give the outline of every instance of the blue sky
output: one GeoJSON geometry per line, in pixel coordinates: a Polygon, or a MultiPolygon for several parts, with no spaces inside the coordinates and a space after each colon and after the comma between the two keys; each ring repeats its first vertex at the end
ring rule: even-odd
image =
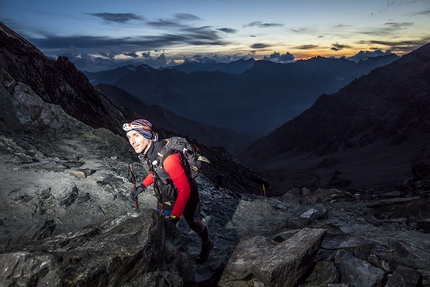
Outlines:
{"type": "Polygon", "coordinates": [[[51,58],[66,54],[81,70],[93,71],[133,63],[146,63],[155,67],[177,64],[186,61],[229,61],[242,58],[267,59],[282,62],[319,56],[328,57],[350,57],[362,51],[361,55],[369,56],[391,52],[402,55],[430,42],[430,0],[401,1],[391,0],[363,0],[359,1],[339,0],[260,0],[153,0],[149,1],[125,0],[84,0],[0,0],[0,21],[23,36],[51,58]]]}

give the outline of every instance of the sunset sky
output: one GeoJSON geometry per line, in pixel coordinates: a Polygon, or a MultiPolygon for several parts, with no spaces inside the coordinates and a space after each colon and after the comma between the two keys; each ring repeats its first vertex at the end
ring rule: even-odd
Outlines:
{"type": "Polygon", "coordinates": [[[402,55],[430,42],[430,0],[403,1],[389,0],[363,0],[359,1],[339,0],[300,0],[295,1],[281,0],[139,0],[99,0],[95,1],[89,0],[0,0],[0,21],[21,35],[50,57],[66,55],[82,70],[94,71],[131,63],[146,63],[156,67],[180,63],[185,60],[205,61],[211,59],[226,61],[252,57],[257,60],[264,58],[282,62],[318,56],[350,57],[361,51],[368,55],[390,52],[402,55]]]}

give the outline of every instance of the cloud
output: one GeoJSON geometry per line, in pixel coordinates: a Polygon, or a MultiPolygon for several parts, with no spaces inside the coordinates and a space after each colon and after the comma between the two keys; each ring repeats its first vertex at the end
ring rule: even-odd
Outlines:
{"type": "Polygon", "coordinates": [[[230,34],[238,32],[238,30],[230,28],[219,28],[221,29],[216,29],[225,33],[226,33],[230,34]]]}
{"type": "Polygon", "coordinates": [[[288,28],[288,30],[294,33],[301,34],[311,34],[315,32],[315,29],[305,28],[306,27],[303,27],[299,28],[288,28]]]}
{"type": "Polygon", "coordinates": [[[125,23],[131,20],[140,20],[144,19],[142,17],[132,13],[108,13],[104,12],[106,13],[85,13],[102,19],[107,22],[121,23],[125,23]]]}
{"type": "Polygon", "coordinates": [[[143,52],[141,54],[143,58],[150,58],[151,56],[151,52],[145,52],[147,53],[143,52]]]}
{"type": "Polygon", "coordinates": [[[426,37],[422,37],[421,39],[411,40],[388,41],[376,40],[359,41],[358,44],[373,45],[379,45],[387,47],[387,50],[391,50],[392,52],[402,54],[408,53],[430,42],[430,37],[428,36],[426,37]]]}
{"type": "Polygon", "coordinates": [[[309,44],[307,45],[303,45],[294,47],[297,49],[304,50],[309,50],[313,49],[318,48],[318,45],[315,45],[309,44]]]}
{"type": "Polygon", "coordinates": [[[42,38],[38,37],[37,38],[29,37],[27,39],[41,49],[46,49],[53,53],[56,50],[62,51],[66,49],[71,49],[78,48],[83,49],[83,53],[93,53],[101,51],[114,50],[126,53],[141,50],[150,50],[163,49],[177,45],[191,44],[192,45],[226,45],[228,42],[223,41],[218,32],[209,26],[201,27],[182,27],[176,34],[165,34],[136,37],[131,37],[115,38],[96,36],[59,36],[45,33],[42,38]]]}
{"type": "Polygon", "coordinates": [[[384,52],[382,50],[378,49],[377,49],[373,51],[361,51],[353,56],[352,56],[346,59],[356,62],[358,62],[361,60],[366,60],[370,58],[388,55],[390,55],[393,53],[389,50],[388,50],[384,52]]]}
{"type": "Polygon", "coordinates": [[[172,19],[160,19],[156,21],[150,21],[146,23],[150,26],[157,27],[177,27],[181,28],[187,26],[182,22],[190,21],[201,20],[200,18],[192,14],[184,13],[176,13],[178,14],[174,14],[174,18],[172,19]]]}
{"type": "Polygon", "coordinates": [[[400,23],[392,22],[388,22],[383,24],[389,27],[389,29],[392,29],[397,30],[402,29],[406,27],[409,27],[415,25],[411,22],[404,22],[400,23]]]}
{"type": "Polygon", "coordinates": [[[362,31],[360,32],[361,34],[378,36],[385,36],[385,39],[388,34],[390,34],[409,28],[407,27],[411,27],[415,24],[412,22],[386,22],[383,27],[376,28],[371,30],[362,31]]]}
{"type": "Polygon", "coordinates": [[[184,57],[184,61],[186,62],[199,63],[203,63],[207,64],[212,63],[228,63],[242,59],[246,60],[252,57],[252,54],[242,56],[234,55],[194,55],[194,56],[190,58],[188,57],[184,57]]]}
{"type": "Polygon", "coordinates": [[[287,52],[283,55],[278,52],[274,52],[269,56],[264,56],[262,60],[264,61],[268,61],[280,63],[290,63],[294,61],[294,55],[287,52]]]}
{"type": "Polygon", "coordinates": [[[269,47],[272,45],[261,43],[256,43],[250,46],[253,49],[260,49],[269,47]]]}
{"type": "Polygon", "coordinates": [[[176,22],[172,20],[164,20],[160,19],[157,21],[153,21],[147,22],[147,25],[155,27],[183,27],[183,26],[180,22],[176,22]]]}
{"type": "Polygon", "coordinates": [[[336,51],[342,50],[346,48],[352,48],[348,45],[343,45],[336,43],[337,44],[332,44],[333,48],[332,46],[331,50],[336,51]]]}
{"type": "Polygon", "coordinates": [[[137,58],[140,56],[135,52],[127,52],[123,54],[126,56],[128,56],[133,58],[137,58]]]}
{"type": "Polygon", "coordinates": [[[284,24],[278,23],[263,23],[260,21],[255,21],[253,22],[252,22],[243,26],[244,27],[256,27],[263,28],[276,27],[280,27],[284,26],[284,24]]]}
{"type": "Polygon", "coordinates": [[[201,20],[200,18],[192,14],[186,13],[178,13],[174,15],[175,18],[181,20],[190,21],[197,20],[201,20]]]}
{"type": "MultiPolygon", "coordinates": [[[[151,66],[155,68],[167,66],[171,64],[171,60],[167,59],[164,53],[154,57],[148,56],[149,57],[139,58],[117,59],[113,60],[112,54],[108,58],[104,57],[95,57],[91,55],[85,54],[76,54],[67,52],[69,53],[60,54],[57,56],[65,56],[69,58],[71,62],[73,62],[77,68],[83,71],[87,71],[94,72],[104,70],[108,70],[128,65],[132,65],[137,66],[137,65],[146,64],[151,66]]],[[[149,55],[149,52],[146,54],[149,55]]]]}
{"type": "Polygon", "coordinates": [[[411,14],[412,16],[419,15],[430,15],[430,10],[426,10],[424,11],[423,11],[411,14]]]}
{"type": "Polygon", "coordinates": [[[353,27],[351,25],[339,24],[340,25],[331,26],[334,28],[348,28],[353,27]]]}
{"type": "Polygon", "coordinates": [[[155,60],[149,52],[140,52],[143,51],[160,51],[177,46],[222,46],[230,44],[219,36],[224,34],[210,26],[195,27],[187,26],[183,26],[175,33],[169,33],[137,37],[126,37],[118,38],[87,36],[60,36],[46,33],[37,37],[27,37],[28,40],[42,50],[48,56],[55,58],[60,55],[67,55],[76,65],[78,69],[85,70],[109,69],[121,65],[139,64],[147,62],[154,66],[168,65],[172,63],[173,59],[160,58],[155,60]],[[121,59],[121,55],[129,57],[126,59],[121,59]]]}

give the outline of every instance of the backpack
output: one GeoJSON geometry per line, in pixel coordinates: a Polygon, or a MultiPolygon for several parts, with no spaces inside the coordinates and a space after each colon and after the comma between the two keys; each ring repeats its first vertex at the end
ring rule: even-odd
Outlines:
{"type": "Polygon", "coordinates": [[[155,167],[163,163],[164,159],[169,155],[173,153],[178,152],[181,156],[182,162],[183,160],[184,167],[190,171],[189,176],[193,179],[197,177],[200,171],[202,162],[211,163],[208,159],[198,153],[199,149],[198,147],[188,142],[185,138],[179,137],[170,137],[172,138],[165,139],[166,143],[158,153],[158,157],[156,161],[151,164],[155,167]]]}

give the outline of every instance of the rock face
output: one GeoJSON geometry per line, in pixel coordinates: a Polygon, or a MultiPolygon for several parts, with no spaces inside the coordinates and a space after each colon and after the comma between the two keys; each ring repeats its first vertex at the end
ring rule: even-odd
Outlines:
{"type": "Polygon", "coordinates": [[[429,268],[426,262],[429,258],[430,236],[422,229],[418,229],[420,220],[430,217],[429,196],[430,191],[421,189],[419,179],[414,178],[415,185],[406,192],[398,190],[384,193],[367,190],[356,190],[322,189],[312,192],[296,189],[291,190],[281,197],[259,198],[240,203],[229,225],[231,227],[235,226],[242,236],[226,267],[219,284],[223,286],[278,286],[430,286],[429,268]],[[285,269],[278,267],[289,266],[293,255],[297,255],[292,262],[308,272],[288,272],[293,278],[283,277],[285,269]],[[316,250],[316,256],[309,262],[305,261],[306,256],[299,255],[307,246],[315,246],[308,250],[316,250]],[[320,243],[315,235],[315,245],[312,245],[312,235],[322,234],[320,243]],[[279,281],[268,281],[277,276],[284,279],[279,281]],[[265,227],[259,227],[262,221],[267,222],[265,227]]]}
{"type": "Polygon", "coordinates": [[[170,282],[171,286],[189,286],[194,285],[195,278],[191,262],[188,257],[186,240],[180,234],[178,229],[154,212],[146,210],[136,217],[123,217],[111,222],[79,229],[66,235],[55,236],[43,241],[38,240],[25,244],[21,243],[8,247],[8,251],[0,254],[0,265],[3,271],[0,277],[3,286],[125,286],[153,286],[163,286],[165,282],[170,282]]]}
{"type": "Polygon", "coordinates": [[[221,280],[219,286],[248,286],[251,284],[243,281],[248,281],[252,282],[256,280],[262,282],[267,286],[294,286],[308,270],[312,265],[326,231],[322,229],[317,229],[313,230],[305,228],[298,232],[289,239],[281,243],[275,244],[269,239],[261,236],[248,239],[241,241],[237,246],[235,251],[232,255],[221,280]]]}
{"type": "Polygon", "coordinates": [[[24,83],[46,102],[61,106],[66,113],[94,128],[106,128],[114,132],[118,133],[122,132],[121,128],[125,118],[136,118],[137,114],[123,108],[112,101],[94,88],[83,73],[77,70],[75,66],[69,61],[67,57],[60,57],[56,60],[49,58],[44,55],[36,48],[23,38],[0,22],[0,67],[4,69],[14,79],[18,82],[24,83]]]}

